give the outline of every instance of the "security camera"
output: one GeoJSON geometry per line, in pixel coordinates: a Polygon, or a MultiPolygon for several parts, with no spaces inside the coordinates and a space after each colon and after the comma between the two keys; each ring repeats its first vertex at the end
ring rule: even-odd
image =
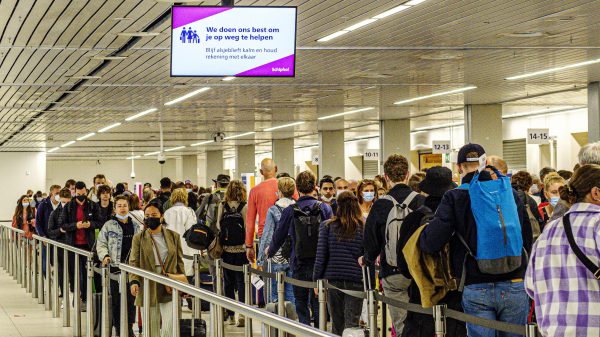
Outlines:
{"type": "Polygon", "coordinates": [[[166,161],[166,156],[162,153],[161,152],[158,156],[158,160],[159,164],[163,165],[166,161]]]}
{"type": "Polygon", "coordinates": [[[219,143],[223,142],[225,137],[225,134],[220,132],[218,132],[214,134],[213,137],[214,142],[219,143]]]}
{"type": "Polygon", "coordinates": [[[135,179],[135,172],[131,172],[131,176],[130,174],[131,179],[135,179]]]}

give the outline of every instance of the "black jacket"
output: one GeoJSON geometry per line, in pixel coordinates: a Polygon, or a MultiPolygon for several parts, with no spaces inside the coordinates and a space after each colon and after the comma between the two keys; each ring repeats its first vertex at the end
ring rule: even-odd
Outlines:
{"type": "Polygon", "coordinates": [[[62,204],[59,204],[57,208],[51,212],[48,221],[48,225],[47,234],[50,239],[64,243],[66,239],[65,234],[60,231],[60,216],[62,212],[63,208],[62,204]]]}
{"type": "MultiPolygon", "coordinates": [[[[455,189],[446,192],[437,210],[434,218],[424,230],[420,238],[420,247],[425,252],[433,254],[439,252],[446,243],[450,242],[450,253],[452,257],[453,272],[456,277],[461,278],[463,262],[467,253],[466,249],[454,233],[458,232],[464,237],[473,254],[477,254],[477,229],[471,206],[468,190],[455,189]]],[[[510,273],[497,275],[486,274],[479,271],[475,258],[467,258],[466,265],[466,278],[465,285],[497,282],[523,278],[528,263],[526,253],[522,257],[523,262],[520,268],[510,273]]],[[[531,252],[532,240],[532,232],[530,222],[525,210],[517,195],[516,191],[512,190],[516,203],[522,230],[523,244],[527,252],[531,252]]],[[[480,181],[492,180],[491,176],[486,170],[480,174],[480,181]]],[[[474,176],[474,172],[466,175],[463,179],[462,183],[469,183],[474,176]]]]}
{"type": "MultiPolygon", "coordinates": [[[[70,245],[74,245],[77,228],[77,200],[73,199],[72,201],[66,204],[59,218],[59,222],[62,229],[66,231],[66,243],[70,245]]],[[[90,221],[91,226],[85,230],[88,245],[91,250],[95,246],[95,229],[100,229],[103,224],[100,218],[100,213],[98,205],[89,199],[86,199],[84,209],[84,221],[90,221]]]]}
{"type": "MultiPolygon", "coordinates": [[[[385,238],[385,232],[386,222],[393,205],[391,201],[383,199],[378,199],[373,205],[367,218],[365,226],[363,246],[365,251],[364,257],[365,263],[372,265],[379,255],[381,268],[380,277],[384,278],[391,275],[399,274],[402,268],[402,264],[406,265],[403,256],[399,256],[399,262],[400,266],[397,268],[392,267],[387,264],[384,250],[386,241],[385,238]]],[[[398,203],[402,203],[412,191],[408,185],[404,184],[398,184],[387,193],[394,198],[398,203]]],[[[408,206],[413,211],[422,206],[425,200],[424,196],[418,194],[408,206]]]]}
{"type": "Polygon", "coordinates": [[[100,202],[99,200],[96,204],[98,205],[100,222],[103,224],[105,223],[112,218],[113,210],[114,206],[112,201],[109,201],[109,205],[105,208],[102,207],[100,202]]]}

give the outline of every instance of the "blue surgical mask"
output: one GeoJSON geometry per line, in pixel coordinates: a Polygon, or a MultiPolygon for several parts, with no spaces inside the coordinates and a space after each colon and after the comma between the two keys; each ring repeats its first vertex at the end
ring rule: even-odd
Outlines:
{"type": "Polygon", "coordinates": [[[115,214],[116,218],[120,220],[124,220],[127,219],[128,215],[129,214],[124,215],[124,216],[119,214],[115,214]]]}
{"type": "Polygon", "coordinates": [[[554,208],[557,205],[560,200],[560,197],[551,197],[549,203],[550,201],[550,203],[554,208]]]}
{"type": "Polygon", "coordinates": [[[31,204],[29,203],[22,203],[23,208],[24,207],[27,207],[31,204]]]}
{"type": "Polygon", "coordinates": [[[362,192],[364,201],[369,202],[373,201],[375,196],[375,192],[362,192]]]}
{"type": "Polygon", "coordinates": [[[191,193],[192,191],[192,189],[186,189],[187,193],[191,193]]]}

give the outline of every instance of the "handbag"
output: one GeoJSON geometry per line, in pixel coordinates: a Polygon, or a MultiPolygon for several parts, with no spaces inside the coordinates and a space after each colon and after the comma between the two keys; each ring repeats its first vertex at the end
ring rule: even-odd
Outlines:
{"type": "MultiPolygon", "coordinates": [[[[171,279],[184,283],[189,284],[189,283],[185,274],[174,274],[166,273],[164,266],[163,261],[157,248],[154,238],[153,238],[151,234],[150,236],[152,240],[153,247],[158,257],[163,275],[167,276],[171,279]]],[[[168,295],[172,294],[172,287],[164,285],[165,289],[168,295]]]]}
{"type": "Polygon", "coordinates": [[[221,258],[223,253],[223,247],[220,240],[219,236],[217,234],[209,246],[208,249],[208,253],[211,258],[216,260],[221,258]]]}

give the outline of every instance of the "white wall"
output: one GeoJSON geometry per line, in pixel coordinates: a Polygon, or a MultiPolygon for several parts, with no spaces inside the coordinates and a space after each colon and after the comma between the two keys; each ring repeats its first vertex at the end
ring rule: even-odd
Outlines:
{"type": "Polygon", "coordinates": [[[47,193],[46,176],[46,152],[7,153],[0,153],[0,162],[4,163],[0,167],[0,175],[3,180],[3,186],[6,193],[0,194],[0,203],[5,206],[0,210],[0,220],[7,220],[12,219],[17,200],[21,195],[26,194],[27,188],[35,191],[40,190],[47,193]]]}

